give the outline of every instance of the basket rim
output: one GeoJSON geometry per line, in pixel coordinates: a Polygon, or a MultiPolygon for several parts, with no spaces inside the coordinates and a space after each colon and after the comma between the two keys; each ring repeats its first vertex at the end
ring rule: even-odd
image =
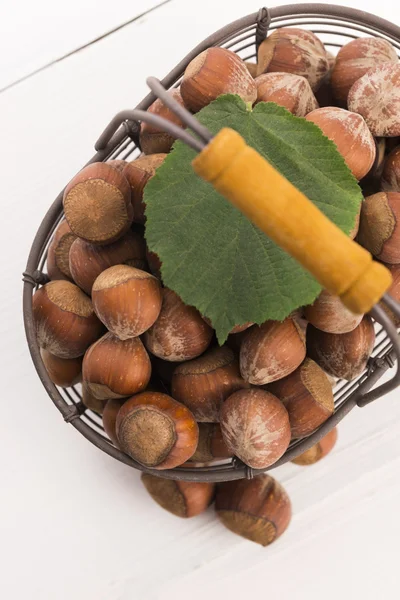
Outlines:
{"type": "MultiPolygon", "coordinates": [[[[374,386],[389,366],[389,362],[376,370],[356,389],[324,424],[314,433],[289,449],[281,459],[267,469],[253,470],[239,461],[235,464],[225,465],[225,470],[214,469],[207,471],[196,468],[179,468],[161,471],[144,467],[116,448],[80,419],[81,414],[75,405],[69,405],[49,378],[41,358],[33,321],[32,304],[33,291],[40,282],[41,273],[37,270],[44,249],[63,213],[62,207],[63,189],[45,215],[34,238],[29,254],[24,275],[23,296],[23,314],[26,337],[32,360],[41,381],[48,394],[66,422],[70,422],[83,435],[96,446],[114,458],[138,470],[161,477],[178,480],[219,482],[244,478],[259,474],[273,469],[303,453],[316,443],[343,419],[358,403],[364,393],[374,386]]],[[[162,81],[163,85],[168,88],[176,82],[192,59],[210,46],[220,45],[230,36],[256,27],[262,11],[267,10],[267,16],[273,22],[280,19],[293,17],[337,19],[351,24],[367,26],[386,36],[392,37],[400,42],[400,27],[382,18],[361,10],[343,6],[318,3],[306,3],[304,4],[291,4],[261,10],[236,20],[207,37],[180,61],[176,66],[162,81]]],[[[86,164],[105,161],[111,154],[128,136],[127,128],[121,128],[113,137],[104,149],[97,151],[86,164]]],[[[137,109],[145,110],[155,101],[155,97],[151,92],[137,105],[137,109]]]]}

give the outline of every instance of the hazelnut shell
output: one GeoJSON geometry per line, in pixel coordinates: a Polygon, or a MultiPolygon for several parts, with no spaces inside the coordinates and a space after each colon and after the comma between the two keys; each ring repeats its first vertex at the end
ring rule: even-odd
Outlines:
{"type": "Polygon", "coordinates": [[[39,346],[59,358],[72,359],[83,355],[87,348],[98,339],[103,332],[103,326],[95,314],[90,298],[83,293],[75,284],[62,280],[56,280],[48,283],[36,291],[32,299],[33,314],[39,346]]]}
{"type": "Polygon", "coordinates": [[[282,403],[272,394],[261,389],[250,389],[237,391],[228,398],[221,407],[220,422],[223,437],[228,448],[247,465],[256,469],[264,469],[273,464],[283,455],[288,447],[291,437],[288,413],[282,403]]]}
{"type": "Polygon", "coordinates": [[[149,357],[139,337],[121,340],[110,333],[106,333],[87,350],[83,362],[83,382],[92,395],[101,400],[116,398],[127,397],[145,390],[150,380],[151,372],[151,365],[149,357]]]}
{"type": "Polygon", "coordinates": [[[241,480],[225,482],[217,485],[217,489],[215,507],[217,515],[223,524],[231,531],[249,540],[265,546],[272,543],[282,535],[289,525],[292,513],[290,500],[285,490],[278,482],[268,475],[260,475],[251,480],[241,480]]]}
{"type": "Polygon", "coordinates": [[[156,321],[160,312],[162,299],[160,283],[155,277],[144,271],[125,265],[117,265],[107,269],[100,274],[95,281],[92,288],[92,299],[95,311],[99,318],[113,334],[123,340],[141,335],[156,321]]]}
{"type": "Polygon", "coordinates": [[[143,392],[127,400],[118,412],[116,428],[118,441],[121,449],[142,465],[160,470],[173,468],[182,464],[191,458],[195,451],[198,443],[198,426],[191,412],[183,405],[177,402],[168,395],[156,392],[143,392]]]}

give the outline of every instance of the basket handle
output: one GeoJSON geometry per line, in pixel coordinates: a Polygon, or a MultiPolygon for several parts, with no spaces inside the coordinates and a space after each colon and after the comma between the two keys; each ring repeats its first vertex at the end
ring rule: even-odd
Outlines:
{"type": "Polygon", "coordinates": [[[276,243],[293,257],[315,277],[323,287],[340,298],[347,308],[357,314],[367,313],[382,297],[391,285],[391,273],[382,265],[374,261],[370,253],[353,241],[334,224],[301,192],[284,177],[254,149],[248,146],[242,137],[233,130],[224,127],[193,161],[193,167],[197,174],[207,181],[276,243]]]}

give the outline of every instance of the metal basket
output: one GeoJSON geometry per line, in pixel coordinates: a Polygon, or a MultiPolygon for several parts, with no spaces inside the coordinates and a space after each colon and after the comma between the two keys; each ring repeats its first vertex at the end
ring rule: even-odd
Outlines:
{"type": "MultiPolygon", "coordinates": [[[[24,275],[23,304],[24,320],[28,344],[35,367],[47,392],[66,422],[70,423],[98,448],[120,461],[137,469],[167,478],[195,481],[226,481],[245,477],[250,478],[263,471],[254,470],[235,459],[206,467],[178,468],[162,471],[145,468],[117,449],[104,432],[101,418],[83,405],[79,386],[66,389],[58,388],[52,383],[43,364],[36,338],[32,312],[32,295],[37,287],[49,281],[43,270],[51,237],[63,214],[61,191],[44,218],[33,242],[24,275]]],[[[344,7],[321,4],[297,4],[268,9],[264,8],[225,27],[203,41],[170,72],[162,82],[165,88],[178,87],[184,71],[189,62],[202,51],[212,46],[220,46],[234,51],[247,61],[256,58],[258,46],[270,31],[282,27],[299,27],[311,30],[320,37],[328,49],[337,49],[350,40],[367,35],[387,39],[400,52],[400,28],[385,20],[364,12],[344,7]]],[[[388,383],[366,396],[388,369],[394,366],[399,349],[397,340],[390,339],[385,329],[376,322],[376,344],[366,370],[358,379],[350,382],[340,380],[334,389],[335,413],[316,432],[304,439],[294,441],[281,459],[269,468],[274,468],[294,458],[315,444],[356,406],[363,406],[397,386],[399,382],[398,374],[388,383]]],[[[140,124],[126,120],[103,149],[98,142],[94,148],[98,151],[87,164],[110,159],[133,159],[140,151],[139,136],[140,124]]],[[[136,108],[146,110],[156,98],[150,93],[136,108]]]]}

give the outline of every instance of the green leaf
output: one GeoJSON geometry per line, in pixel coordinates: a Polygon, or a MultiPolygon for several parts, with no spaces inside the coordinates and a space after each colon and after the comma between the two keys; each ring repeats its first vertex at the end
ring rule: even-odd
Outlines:
{"type": "MultiPolygon", "coordinates": [[[[158,254],[162,262],[162,275],[164,283],[178,293],[185,303],[192,305],[212,321],[220,343],[224,342],[230,330],[236,325],[250,321],[260,324],[268,319],[283,320],[295,309],[314,301],[321,289],[315,279],[274,243],[207,183],[200,179],[194,172],[191,165],[195,152],[180,142],[175,142],[174,149],[145,188],[146,217],[146,237],[150,249],[158,254]]],[[[223,127],[230,127],[240,133],[249,145],[253,147],[311,200],[347,234],[352,230],[362,199],[360,188],[333,143],[324,136],[318,127],[302,118],[295,117],[285,109],[273,103],[258,103],[252,112],[238,96],[226,95],[219,98],[200,112],[196,117],[215,134],[223,127]]]]}

